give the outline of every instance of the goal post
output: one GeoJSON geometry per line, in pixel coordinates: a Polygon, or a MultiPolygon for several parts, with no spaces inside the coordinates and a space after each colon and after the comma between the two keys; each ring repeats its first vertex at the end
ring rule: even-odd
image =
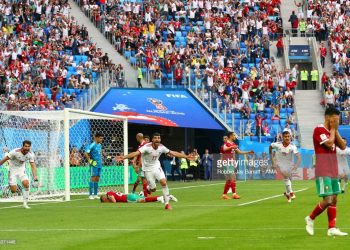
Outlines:
{"type": "MultiPolygon", "coordinates": [[[[133,183],[137,177],[127,160],[122,163],[115,162],[115,157],[119,154],[128,154],[128,126],[126,117],[72,109],[68,108],[62,111],[0,111],[0,149],[8,148],[10,150],[21,147],[24,140],[30,140],[32,144],[32,150],[35,154],[39,183],[39,187],[30,186],[30,200],[64,200],[69,201],[72,195],[87,195],[89,190],[90,168],[84,155],[87,146],[94,141],[94,135],[98,132],[103,134],[102,153],[103,166],[99,183],[99,194],[112,189],[127,193],[129,183],[133,183]]],[[[0,201],[15,201],[21,198],[21,194],[11,194],[8,187],[8,169],[0,166],[0,201]]],[[[26,166],[28,176],[32,185],[32,178],[30,167],[26,166]]]]}

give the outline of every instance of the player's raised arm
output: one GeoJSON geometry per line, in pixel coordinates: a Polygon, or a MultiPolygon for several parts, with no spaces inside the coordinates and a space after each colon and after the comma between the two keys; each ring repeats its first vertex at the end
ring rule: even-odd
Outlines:
{"type": "Polygon", "coordinates": [[[234,149],[236,154],[254,154],[254,151],[253,150],[247,151],[242,151],[238,148],[237,148],[235,149],[234,149]]]}
{"type": "Polygon", "coordinates": [[[336,146],[340,148],[341,150],[345,150],[346,148],[346,141],[344,140],[343,139],[340,135],[338,130],[336,130],[335,133],[335,142],[336,146]]]}
{"type": "Polygon", "coordinates": [[[168,154],[169,156],[173,156],[179,158],[185,158],[191,160],[191,159],[195,159],[195,156],[189,155],[184,154],[176,151],[172,151],[170,150],[168,154]]]}
{"type": "Polygon", "coordinates": [[[136,151],[134,152],[133,152],[129,154],[124,156],[122,155],[116,157],[116,160],[120,162],[120,161],[124,161],[123,160],[132,158],[136,157],[142,153],[140,151],[136,151]]]}
{"type": "Polygon", "coordinates": [[[8,156],[5,156],[0,162],[0,166],[1,166],[10,159],[8,156]]]}
{"type": "Polygon", "coordinates": [[[274,157],[273,152],[274,147],[273,144],[270,144],[269,149],[269,153],[271,161],[273,167],[277,166],[276,165],[274,157]]]}

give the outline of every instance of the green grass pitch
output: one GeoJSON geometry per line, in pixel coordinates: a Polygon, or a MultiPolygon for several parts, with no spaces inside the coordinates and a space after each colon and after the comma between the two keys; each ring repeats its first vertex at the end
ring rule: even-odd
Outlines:
{"type": "MultiPolygon", "coordinates": [[[[27,211],[21,207],[7,208],[17,204],[9,203],[0,203],[0,249],[68,249],[201,249],[349,249],[349,237],[326,237],[327,227],[327,212],[320,215],[315,222],[315,236],[308,236],[305,230],[304,218],[314,207],[319,200],[315,193],[315,186],[313,181],[294,181],[293,186],[297,197],[291,204],[281,195],[285,189],[282,181],[253,181],[241,182],[237,183],[238,191],[242,198],[238,200],[221,200],[221,195],[223,188],[223,182],[169,182],[170,192],[179,199],[179,203],[172,203],[173,211],[166,211],[161,203],[117,204],[102,204],[97,200],[89,200],[84,197],[74,197],[71,202],[36,204],[30,204],[33,208],[27,211]],[[4,244],[4,240],[15,240],[15,244],[4,244]]],[[[337,227],[346,232],[350,232],[350,225],[349,194],[339,195],[337,215],[337,227]]]]}

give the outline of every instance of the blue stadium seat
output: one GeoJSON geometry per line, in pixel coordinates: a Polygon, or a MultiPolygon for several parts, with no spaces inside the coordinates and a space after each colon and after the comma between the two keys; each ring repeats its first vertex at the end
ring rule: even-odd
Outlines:
{"type": "Polygon", "coordinates": [[[259,141],[258,136],[252,136],[250,137],[251,141],[255,141],[255,142],[259,141]]]}
{"type": "Polygon", "coordinates": [[[130,51],[129,51],[125,51],[124,53],[124,57],[128,59],[129,57],[130,59],[131,53],[130,51]]]}

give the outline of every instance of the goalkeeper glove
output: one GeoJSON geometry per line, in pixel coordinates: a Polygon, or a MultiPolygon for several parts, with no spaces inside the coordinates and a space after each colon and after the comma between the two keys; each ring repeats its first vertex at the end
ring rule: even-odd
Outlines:
{"type": "Polygon", "coordinates": [[[97,163],[95,160],[90,159],[89,162],[90,165],[94,167],[98,164],[97,163]]]}

